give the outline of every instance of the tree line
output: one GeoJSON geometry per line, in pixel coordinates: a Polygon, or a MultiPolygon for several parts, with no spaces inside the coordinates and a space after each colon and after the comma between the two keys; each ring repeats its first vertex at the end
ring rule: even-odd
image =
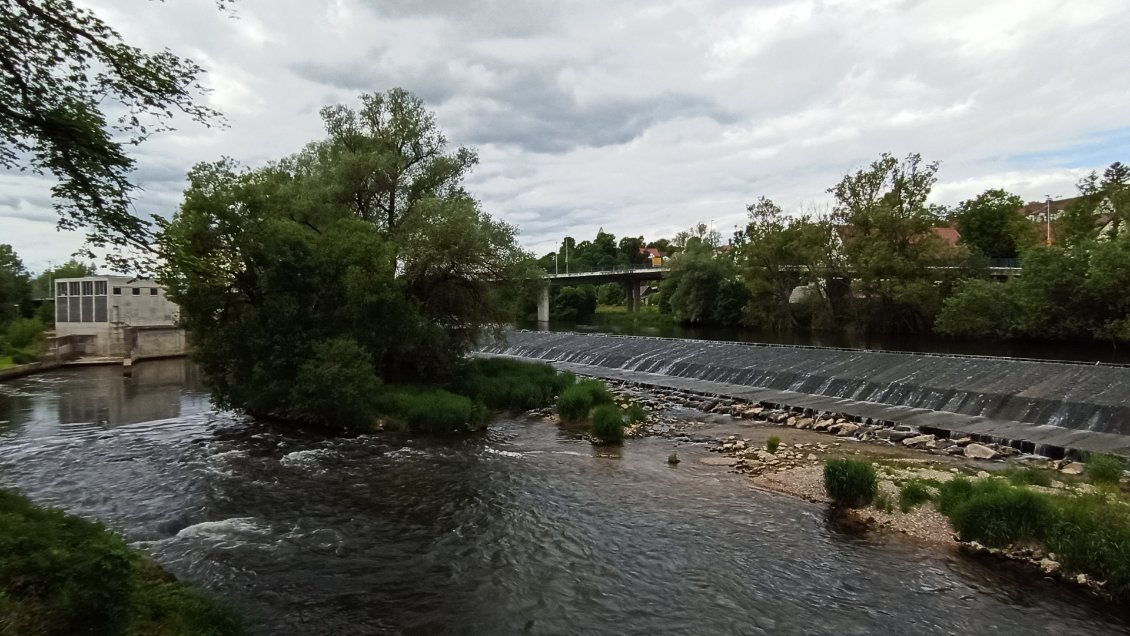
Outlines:
{"type": "MultiPolygon", "coordinates": [[[[1022,215],[1023,199],[1002,189],[990,189],[951,208],[927,202],[940,166],[913,153],[902,160],[886,153],[866,167],[847,175],[827,190],[834,202],[829,213],[789,213],[765,196],[747,206],[747,222],[724,244],[701,223],[670,241],[654,241],[645,245],[666,247],[670,271],[650,303],[679,323],[777,330],[847,330],[868,333],[941,334],[1013,338],[1130,340],[1130,234],[1122,230],[1130,211],[1130,168],[1119,162],[1078,182],[1079,196],[1033,217],[1022,215]],[[1003,262],[1021,267],[1022,274],[1003,283],[992,279],[990,266],[1003,262]]],[[[583,318],[599,304],[623,302],[618,285],[599,288],[565,288],[555,291],[555,318],[583,318]]],[[[625,261],[629,255],[620,246],[644,245],[642,237],[615,244],[615,237],[601,230],[596,241],[574,245],[582,263],[625,261]]],[[[553,253],[539,259],[541,268],[552,271],[553,253]]]]}

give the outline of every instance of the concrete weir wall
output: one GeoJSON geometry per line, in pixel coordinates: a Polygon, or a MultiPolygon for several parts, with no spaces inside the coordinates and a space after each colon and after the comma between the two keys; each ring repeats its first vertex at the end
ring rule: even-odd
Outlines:
{"type": "Polygon", "coordinates": [[[1130,367],[1079,364],[1000,358],[851,350],[589,334],[517,331],[483,348],[483,352],[550,361],[575,370],[607,370],[594,374],[629,379],[635,375],[676,387],[675,379],[743,392],[747,398],[782,399],[791,396],[813,407],[849,407],[869,417],[915,421],[913,425],[941,430],[963,430],[1004,439],[1028,439],[1040,443],[1091,450],[1130,451],[1130,419],[1130,367]],[[742,387],[766,390],[745,392],[742,387]],[[832,398],[814,400],[805,396],[832,398]]]}

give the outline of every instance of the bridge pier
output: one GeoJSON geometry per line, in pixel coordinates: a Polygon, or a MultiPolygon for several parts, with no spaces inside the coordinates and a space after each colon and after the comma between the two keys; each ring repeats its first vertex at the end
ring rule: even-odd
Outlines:
{"type": "Polygon", "coordinates": [[[639,282],[635,280],[630,280],[621,283],[625,296],[626,308],[628,313],[638,313],[640,308],[640,289],[639,282]]]}
{"type": "Polygon", "coordinates": [[[539,323],[548,323],[550,319],[550,285],[547,280],[540,286],[538,298],[537,319],[539,323]]]}

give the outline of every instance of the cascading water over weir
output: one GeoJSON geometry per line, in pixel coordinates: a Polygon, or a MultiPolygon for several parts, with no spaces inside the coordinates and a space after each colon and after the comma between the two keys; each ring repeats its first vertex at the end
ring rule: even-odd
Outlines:
{"type": "Polygon", "coordinates": [[[481,349],[484,354],[542,360],[580,373],[811,409],[845,413],[867,419],[896,422],[926,430],[972,435],[1027,447],[1109,452],[1130,455],[1130,367],[1019,359],[875,351],[573,333],[515,331],[481,349]]]}

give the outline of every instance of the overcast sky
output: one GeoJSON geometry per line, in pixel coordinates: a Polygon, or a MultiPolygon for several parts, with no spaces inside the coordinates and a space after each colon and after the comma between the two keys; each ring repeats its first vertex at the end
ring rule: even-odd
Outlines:
{"type": "MultiPolygon", "coordinates": [[[[226,113],[228,128],[211,130],[187,123],[138,147],[139,212],[169,215],[177,209],[189,166],[226,155],[253,166],[284,156],[322,135],[317,110],[328,103],[357,104],[357,94],[400,86],[417,94],[435,111],[451,144],[477,147],[481,162],[467,185],[492,214],[519,226],[521,244],[538,254],[551,251],[563,235],[591,239],[599,226],[619,236],[668,237],[698,221],[710,222],[727,237],[745,217],[745,204],[766,195],[790,211],[828,209],[827,188],[885,151],[943,162],[933,200],[950,205],[992,187],[1004,187],[1030,200],[1072,195],[1079,176],[1118,160],[1130,162],[1130,47],[1126,42],[1130,3],[1125,0],[731,0],[646,1],[288,0],[237,0],[236,19],[216,10],[214,0],[80,0],[121,31],[129,43],[151,50],[167,47],[207,68],[211,105],[226,113]]],[[[47,180],[0,172],[1,242],[11,243],[32,271],[63,261],[82,243],[80,235],[55,232],[47,180]]]]}

